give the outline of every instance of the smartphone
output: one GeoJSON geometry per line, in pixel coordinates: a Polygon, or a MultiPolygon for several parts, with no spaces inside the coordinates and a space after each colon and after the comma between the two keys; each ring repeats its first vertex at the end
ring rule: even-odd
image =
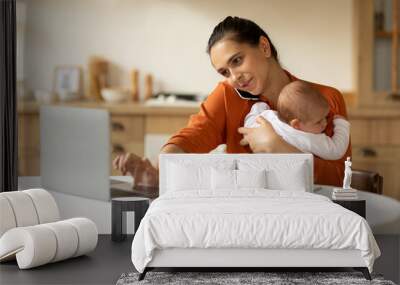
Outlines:
{"type": "Polygon", "coordinates": [[[236,91],[240,98],[247,100],[259,100],[259,96],[257,95],[253,95],[250,93],[249,92],[238,89],[235,88],[236,91]]]}

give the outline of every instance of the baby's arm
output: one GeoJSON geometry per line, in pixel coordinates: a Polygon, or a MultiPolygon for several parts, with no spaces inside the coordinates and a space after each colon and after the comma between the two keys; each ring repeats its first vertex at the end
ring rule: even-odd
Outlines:
{"type": "Polygon", "coordinates": [[[261,115],[263,111],[271,109],[270,108],[266,103],[262,102],[258,102],[254,104],[253,105],[250,111],[245,118],[244,123],[244,127],[249,128],[254,128],[259,127],[259,125],[256,121],[256,118],[260,115],[261,115]]]}
{"type": "Polygon", "coordinates": [[[331,138],[325,134],[321,134],[315,135],[310,136],[310,152],[326,160],[336,160],[342,158],[345,153],[347,149],[349,144],[350,130],[350,123],[341,116],[335,116],[333,121],[334,125],[334,134],[331,138]]]}

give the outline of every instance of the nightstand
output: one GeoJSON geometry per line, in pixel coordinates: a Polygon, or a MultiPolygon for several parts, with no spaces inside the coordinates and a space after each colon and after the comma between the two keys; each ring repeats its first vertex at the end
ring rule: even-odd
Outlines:
{"type": "Polygon", "coordinates": [[[333,202],[340,205],[345,208],[354,212],[361,216],[361,217],[366,218],[366,200],[359,200],[361,199],[353,200],[334,200],[332,199],[333,202]]]}
{"type": "Polygon", "coordinates": [[[144,216],[149,206],[150,199],[143,197],[120,197],[116,198],[112,198],[112,241],[122,241],[126,239],[126,212],[131,212],[132,210],[135,214],[135,232],[136,232],[142,219],[144,216]]]}

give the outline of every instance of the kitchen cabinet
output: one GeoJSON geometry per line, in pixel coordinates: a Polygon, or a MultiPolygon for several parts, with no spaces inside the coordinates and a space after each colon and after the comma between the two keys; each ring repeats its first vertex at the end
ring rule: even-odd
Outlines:
{"type": "Polygon", "coordinates": [[[400,132],[396,131],[400,129],[400,111],[395,110],[391,111],[377,110],[364,110],[356,109],[349,112],[349,116],[351,127],[352,154],[353,168],[374,171],[383,176],[383,194],[391,197],[400,200],[400,176],[398,172],[400,168],[400,132]]]}
{"type": "Polygon", "coordinates": [[[400,108],[400,96],[399,51],[399,32],[400,0],[353,0],[354,6],[353,12],[354,40],[354,61],[356,89],[354,93],[358,94],[356,102],[357,106],[362,107],[376,107],[394,109],[400,108]]]}
{"type": "Polygon", "coordinates": [[[400,152],[400,94],[399,53],[399,16],[400,0],[353,0],[354,7],[353,12],[353,30],[355,86],[354,97],[349,114],[351,125],[351,137],[353,149],[352,158],[354,168],[376,171],[383,176],[383,194],[400,200],[400,174],[398,176],[400,152]]]}

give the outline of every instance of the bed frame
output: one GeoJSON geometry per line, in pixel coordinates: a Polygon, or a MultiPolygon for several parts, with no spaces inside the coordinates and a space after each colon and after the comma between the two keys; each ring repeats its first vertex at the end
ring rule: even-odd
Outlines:
{"type": "Polygon", "coordinates": [[[201,268],[213,271],[213,269],[228,268],[234,271],[252,271],[256,268],[259,269],[284,268],[290,271],[290,268],[328,268],[349,267],[362,272],[367,281],[372,279],[359,250],[330,250],[308,249],[239,249],[235,248],[229,249],[194,249],[170,248],[172,249],[156,250],[154,253],[153,259],[139,276],[139,280],[143,280],[147,272],[157,268],[186,268],[196,269],[201,268]]]}
{"type": "MultiPolygon", "coordinates": [[[[318,249],[281,249],[217,248],[202,249],[192,248],[168,248],[170,249],[155,250],[153,259],[139,276],[139,280],[143,280],[147,272],[156,269],[166,268],[205,269],[209,271],[222,268],[232,271],[250,271],[275,268],[284,268],[290,271],[290,268],[330,269],[337,268],[352,268],[363,273],[364,277],[368,280],[372,279],[359,250],[340,250],[318,249]]],[[[306,161],[309,167],[309,178],[310,184],[309,191],[313,190],[313,158],[311,154],[236,154],[229,155],[229,159],[237,159],[241,157],[260,157],[273,160],[280,159],[285,159],[302,160],[306,161]]],[[[167,178],[165,169],[167,166],[167,160],[183,159],[182,154],[169,154],[165,155],[160,155],[160,194],[164,193],[167,178]]],[[[185,154],[185,158],[192,160],[195,159],[203,159],[207,157],[211,162],[215,158],[227,157],[226,154],[199,155],[195,154],[185,154]]]]}

